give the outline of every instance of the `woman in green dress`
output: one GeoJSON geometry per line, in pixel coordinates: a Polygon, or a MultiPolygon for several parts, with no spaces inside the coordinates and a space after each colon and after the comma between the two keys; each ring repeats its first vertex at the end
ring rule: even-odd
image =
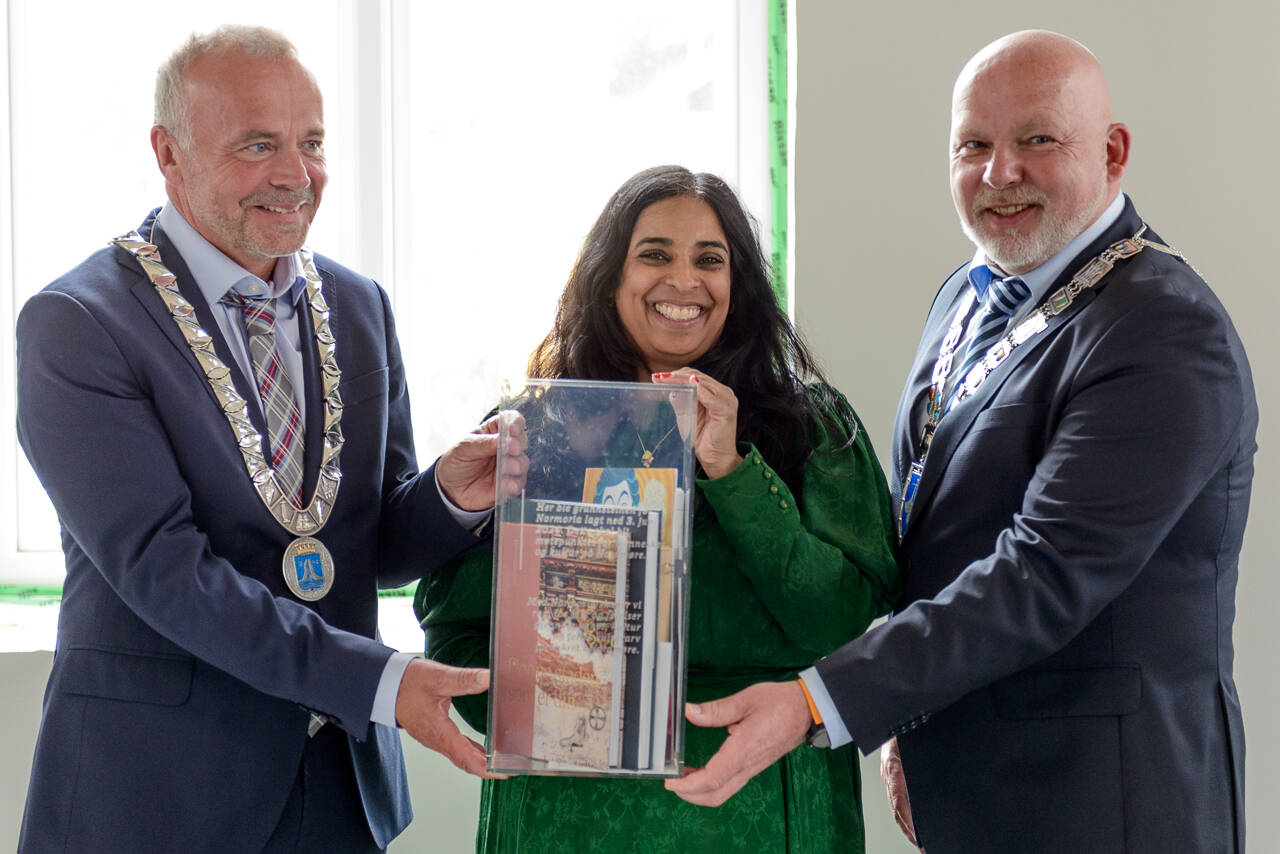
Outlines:
{"type": "MultiPolygon", "coordinates": [[[[561,298],[553,328],[530,358],[530,376],[697,384],[698,414],[693,438],[697,469],[690,572],[687,700],[694,702],[720,697],[763,679],[785,680],[865,629],[873,619],[889,610],[899,590],[886,482],[866,434],[844,396],[829,386],[772,295],[767,269],[751,221],[733,192],[720,178],[667,165],[631,177],[613,196],[591,230],[561,298]]],[[[858,762],[852,749],[822,750],[800,746],[716,810],[693,806],[666,791],[659,779],[522,776],[483,782],[476,849],[484,854],[574,852],[861,852],[864,844],[858,762]]],[[[492,553],[483,549],[423,579],[414,601],[431,658],[457,666],[488,665],[492,553]]],[[[685,763],[702,766],[725,738],[725,730],[685,727],[685,763]]],[[[464,720],[484,732],[488,698],[478,695],[454,700],[464,720]]],[[[647,450],[638,434],[627,449],[610,439],[608,453],[640,456],[647,450]]]]}

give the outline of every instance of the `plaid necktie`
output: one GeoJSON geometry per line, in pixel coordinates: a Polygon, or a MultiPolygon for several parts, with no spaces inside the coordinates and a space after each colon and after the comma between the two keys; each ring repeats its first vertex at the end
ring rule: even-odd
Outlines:
{"type": "Polygon", "coordinates": [[[292,384],[277,352],[274,330],[275,298],[248,298],[230,289],[220,302],[240,308],[258,392],[267,422],[271,455],[270,463],[284,492],[293,497],[295,506],[301,506],[304,441],[300,410],[295,397],[292,384]]]}
{"type": "Polygon", "coordinates": [[[968,343],[959,371],[953,373],[954,385],[948,396],[953,396],[971,369],[1002,336],[1010,318],[1017,312],[1018,308],[1030,295],[1030,289],[1022,279],[1014,275],[1005,279],[993,278],[988,285],[982,314],[978,322],[977,329],[968,343]]]}

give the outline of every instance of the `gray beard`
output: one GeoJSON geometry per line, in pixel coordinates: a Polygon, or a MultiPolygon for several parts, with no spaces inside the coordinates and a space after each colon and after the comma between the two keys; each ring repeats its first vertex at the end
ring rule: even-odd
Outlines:
{"type": "Polygon", "coordinates": [[[1064,219],[1048,214],[1036,230],[1027,235],[1012,233],[993,240],[979,234],[964,217],[960,217],[962,229],[968,239],[984,252],[987,257],[1007,273],[1017,271],[1025,272],[1041,265],[1067,246],[1075,237],[1082,233],[1101,212],[1108,188],[1104,177],[1095,199],[1095,204],[1081,208],[1074,216],[1064,219]]]}

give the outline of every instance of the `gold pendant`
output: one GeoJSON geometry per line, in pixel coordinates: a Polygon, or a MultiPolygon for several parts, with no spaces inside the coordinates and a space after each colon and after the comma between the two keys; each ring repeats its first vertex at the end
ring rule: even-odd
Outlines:
{"type": "Polygon", "coordinates": [[[649,450],[645,450],[642,455],[641,460],[643,466],[647,468],[651,467],[654,457],[653,453],[649,450]]]}

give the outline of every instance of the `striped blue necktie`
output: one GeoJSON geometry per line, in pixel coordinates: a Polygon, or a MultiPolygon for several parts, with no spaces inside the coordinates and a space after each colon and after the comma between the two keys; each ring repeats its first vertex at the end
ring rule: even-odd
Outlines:
{"type": "Polygon", "coordinates": [[[1002,336],[1010,319],[1017,311],[1019,306],[1030,297],[1030,289],[1022,279],[1015,275],[1004,279],[992,278],[988,285],[982,314],[978,321],[976,331],[968,343],[960,369],[952,374],[953,386],[948,396],[953,397],[970,370],[1002,336]]]}

